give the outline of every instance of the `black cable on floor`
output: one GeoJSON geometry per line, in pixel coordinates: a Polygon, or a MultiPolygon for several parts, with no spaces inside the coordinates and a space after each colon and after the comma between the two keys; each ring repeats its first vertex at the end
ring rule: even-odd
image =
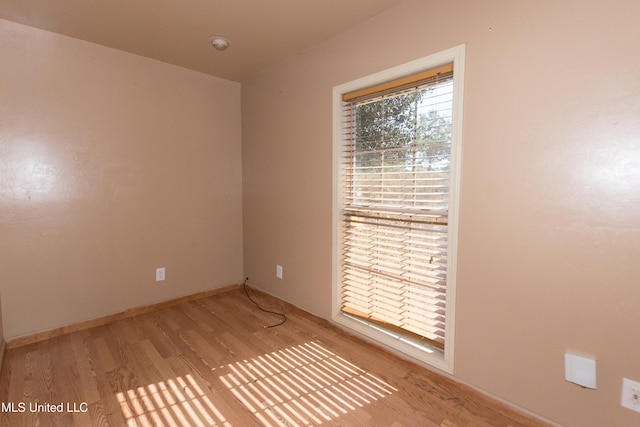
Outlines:
{"type": "Polygon", "coordinates": [[[287,318],[285,314],[267,310],[261,307],[256,301],[252,299],[247,290],[247,286],[248,276],[243,283],[243,288],[244,292],[247,297],[257,308],[266,313],[282,317],[282,321],[276,324],[270,325],[264,325],[263,328],[267,329],[272,328],[283,325],[287,320],[287,318]]]}

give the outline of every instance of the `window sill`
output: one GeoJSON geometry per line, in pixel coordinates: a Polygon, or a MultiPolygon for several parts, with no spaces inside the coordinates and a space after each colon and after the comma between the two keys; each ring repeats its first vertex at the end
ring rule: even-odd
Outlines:
{"type": "Polygon", "coordinates": [[[401,353],[421,363],[426,364],[450,374],[453,374],[453,367],[451,362],[446,359],[444,351],[438,348],[411,338],[406,337],[350,315],[340,312],[332,318],[336,323],[375,341],[391,349],[401,353]]]}

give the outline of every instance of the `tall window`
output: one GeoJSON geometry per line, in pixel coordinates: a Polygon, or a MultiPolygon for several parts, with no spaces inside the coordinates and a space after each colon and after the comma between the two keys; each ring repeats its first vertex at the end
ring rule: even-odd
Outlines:
{"type": "MultiPolygon", "coordinates": [[[[450,207],[457,197],[458,148],[456,102],[457,81],[454,77],[460,64],[453,58],[446,63],[424,68],[405,76],[363,87],[339,87],[339,127],[336,157],[338,169],[336,236],[338,241],[336,287],[338,317],[367,327],[374,335],[383,334],[426,354],[438,354],[442,360],[451,342],[452,329],[446,327],[450,320],[455,271],[455,224],[450,221],[455,214],[450,207]]],[[[441,368],[451,370],[443,361],[441,368]]]]}

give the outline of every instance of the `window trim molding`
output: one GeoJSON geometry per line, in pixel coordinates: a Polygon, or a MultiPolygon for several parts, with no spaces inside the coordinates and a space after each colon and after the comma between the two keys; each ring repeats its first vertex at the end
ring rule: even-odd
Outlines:
{"type": "Polygon", "coordinates": [[[452,374],[454,369],[455,319],[456,281],[458,245],[458,225],[461,175],[462,119],[463,106],[465,45],[461,45],[333,87],[333,164],[332,261],[332,320],[337,323],[417,360],[452,374]],[[434,348],[432,352],[420,349],[392,333],[384,333],[379,328],[348,316],[341,311],[340,274],[341,257],[340,208],[340,194],[342,188],[340,162],[340,150],[342,143],[342,98],[344,94],[377,85],[441,66],[448,63],[453,63],[454,69],[453,119],[451,152],[451,165],[450,176],[452,180],[449,204],[449,227],[447,275],[446,319],[445,327],[446,343],[444,351],[434,348]]]}

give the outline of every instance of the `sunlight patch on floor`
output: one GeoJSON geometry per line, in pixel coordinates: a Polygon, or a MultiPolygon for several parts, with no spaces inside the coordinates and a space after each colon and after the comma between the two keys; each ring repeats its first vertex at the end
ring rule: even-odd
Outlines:
{"type": "Polygon", "coordinates": [[[230,427],[230,425],[189,373],[183,378],[179,376],[173,379],[131,389],[126,392],[119,392],[116,396],[128,426],[145,427],[165,426],[169,427],[202,426],[219,426],[230,427]]]}
{"type": "MultiPolygon", "coordinates": [[[[225,390],[229,392],[266,427],[279,426],[305,426],[329,423],[349,413],[386,397],[398,390],[386,382],[330,351],[315,341],[302,344],[211,369],[218,377],[225,390]]],[[[164,426],[168,427],[207,426],[231,427],[231,423],[220,411],[192,376],[188,374],[116,393],[116,397],[126,421],[126,425],[139,427],[164,426]]]]}
{"type": "Polygon", "coordinates": [[[387,383],[328,350],[316,342],[308,342],[303,344],[227,365],[223,369],[226,373],[219,376],[222,382],[244,406],[248,409],[266,426],[275,426],[288,425],[294,426],[317,425],[329,422],[341,416],[385,397],[398,390],[387,383]]]}

